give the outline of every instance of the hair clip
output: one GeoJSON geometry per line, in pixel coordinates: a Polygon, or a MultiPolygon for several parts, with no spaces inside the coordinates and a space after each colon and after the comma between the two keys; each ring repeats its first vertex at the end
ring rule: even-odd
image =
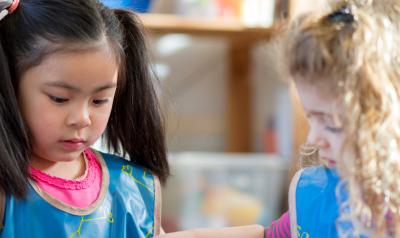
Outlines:
{"type": "Polygon", "coordinates": [[[355,18],[352,12],[350,7],[346,6],[343,6],[327,16],[327,19],[332,22],[343,22],[349,24],[354,22],[355,20],[355,18]]]}
{"type": "Polygon", "coordinates": [[[6,16],[9,14],[13,13],[17,8],[19,4],[19,0],[0,0],[0,21],[6,16]]]}

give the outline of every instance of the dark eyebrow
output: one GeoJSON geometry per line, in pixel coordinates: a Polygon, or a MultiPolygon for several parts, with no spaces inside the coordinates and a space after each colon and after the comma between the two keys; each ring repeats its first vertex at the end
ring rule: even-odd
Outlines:
{"type": "MultiPolygon", "coordinates": [[[[49,82],[45,83],[45,86],[53,87],[62,88],[72,91],[76,92],[80,92],[81,90],[78,88],[70,85],[64,82],[58,81],[54,82],[49,82]]],[[[117,86],[116,83],[110,83],[99,87],[94,90],[93,89],[93,93],[95,93],[108,89],[113,88],[117,86]]]]}
{"type": "Polygon", "coordinates": [[[44,83],[45,86],[61,88],[77,92],[81,91],[81,90],[66,83],[58,81],[54,81],[56,82],[48,82],[44,83]]]}
{"type": "Polygon", "coordinates": [[[103,86],[101,86],[97,88],[93,91],[95,93],[105,90],[113,88],[114,88],[118,85],[115,83],[111,83],[103,86]]]}

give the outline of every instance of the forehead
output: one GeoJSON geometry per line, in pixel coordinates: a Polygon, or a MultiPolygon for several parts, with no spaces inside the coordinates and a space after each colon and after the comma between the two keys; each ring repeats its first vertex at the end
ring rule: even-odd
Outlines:
{"type": "Polygon", "coordinates": [[[317,83],[309,82],[302,80],[295,80],[295,85],[301,102],[306,112],[310,113],[311,112],[319,113],[329,115],[337,114],[340,110],[340,105],[338,96],[334,89],[329,87],[317,83]]]}
{"type": "Polygon", "coordinates": [[[109,53],[107,49],[95,49],[97,50],[77,51],[62,51],[53,53],[47,56],[39,65],[30,68],[21,76],[21,82],[24,81],[32,85],[54,83],[62,83],[74,86],[74,87],[91,89],[99,85],[111,83],[115,83],[117,79],[118,67],[114,57],[109,53]]]}

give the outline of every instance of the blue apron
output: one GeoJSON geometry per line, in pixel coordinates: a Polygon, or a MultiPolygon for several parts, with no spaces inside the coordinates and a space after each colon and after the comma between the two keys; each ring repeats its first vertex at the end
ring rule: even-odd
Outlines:
{"type": "MultiPolygon", "coordinates": [[[[340,237],[352,238],[357,237],[366,238],[366,235],[353,235],[354,228],[351,221],[339,221],[339,205],[348,200],[348,193],[345,185],[340,178],[335,169],[329,169],[323,166],[317,167],[309,167],[298,172],[294,177],[291,184],[289,194],[289,206],[291,226],[291,231],[292,237],[301,238],[335,238],[339,237],[338,228],[341,233],[340,237]]],[[[347,213],[351,211],[348,205],[344,208],[342,207],[341,212],[347,213]]]]}
{"type": "Polygon", "coordinates": [[[335,191],[339,178],[334,171],[321,166],[319,167],[312,167],[302,170],[297,183],[295,197],[296,204],[297,232],[297,237],[317,238],[321,237],[328,238],[337,238],[338,236],[336,229],[336,219],[338,216],[338,206],[336,200],[335,191]]]}
{"type": "Polygon", "coordinates": [[[142,168],[118,157],[111,155],[97,153],[98,159],[102,165],[103,177],[102,190],[96,202],[87,208],[83,209],[71,207],[57,200],[44,192],[32,181],[25,199],[18,199],[7,195],[4,220],[4,226],[0,233],[0,237],[66,237],[70,238],[77,237],[83,238],[114,237],[152,238],[158,236],[160,228],[160,187],[157,178],[142,168]]]}

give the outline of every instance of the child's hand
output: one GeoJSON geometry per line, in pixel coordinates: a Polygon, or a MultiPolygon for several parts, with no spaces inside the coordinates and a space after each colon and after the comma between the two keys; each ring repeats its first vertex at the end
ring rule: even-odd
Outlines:
{"type": "Polygon", "coordinates": [[[165,234],[160,236],[160,238],[263,238],[264,234],[264,228],[260,225],[247,225],[249,226],[231,227],[224,228],[196,229],[165,234]]]}

